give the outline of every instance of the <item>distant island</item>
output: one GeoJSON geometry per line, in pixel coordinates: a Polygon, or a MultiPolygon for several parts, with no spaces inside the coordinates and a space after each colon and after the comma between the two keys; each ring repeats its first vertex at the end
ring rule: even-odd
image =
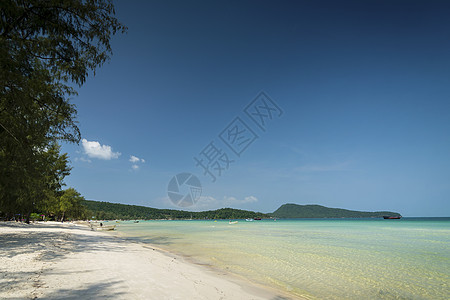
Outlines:
{"type": "Polygon", "coordinates": [[[271,215],[275,217],[282,218],[380,218],[384,216],[394,216],[392,217],[400,216],[400,214],[396,212],[384,211],[370,212],[358,211],[336,208],[331,208],[319,205],[303,205],[293,204],[284,204],[274,212],[271,215]]]}
{"type": "Polygon", "coordinates": [[[386,216],[399,216],[399,213],[386,211],[372,212],[365,212],[349,210],[337,208],[330,208],[319,205],[309,205],[285,204],[272,213],[264,213],[237,209],[227,208],[197,212],[169,209],[159,209],[143,206],[121,204],[88,200],[83,200],[82,203],[86,208],[90,217],[101,220],[111,220],[115,219],[128,220],[137,220],[166,219],[172,220],[189,219],[234,219],[257,218],[355,218],[376,218],[386,216]]]}

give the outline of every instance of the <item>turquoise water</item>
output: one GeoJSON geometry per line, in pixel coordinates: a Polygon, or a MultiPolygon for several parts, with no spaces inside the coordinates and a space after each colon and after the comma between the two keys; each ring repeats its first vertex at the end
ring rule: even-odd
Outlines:
{"type": "Polygon", "coordinates": [[[292,294],[314,299],[450,299],[450,218],[405,218],[400,220],[364,219],[276,220],[268,220],[248,222],[240,219],[238,224],[229,225],[227,221],[143,221],[139,223],[125,222],[121,223],[117,233],[122,236],[141,240],[189,257],[196,261],[243,276],[258,283],[269,285],[292,294]]]}

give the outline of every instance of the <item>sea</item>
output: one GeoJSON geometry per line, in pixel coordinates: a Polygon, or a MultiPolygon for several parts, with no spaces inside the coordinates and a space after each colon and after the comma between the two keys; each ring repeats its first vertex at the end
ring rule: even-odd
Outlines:
{"type": "Polygon", "coordinates": [[[120,222],[115,234],[128,239],[141,241],[186,257],[197,263],[202,264],[240,276],[259,284],[272,287],[291,295],[311,299],[450,299],[450,218],[403,218],[399,220],[374,219],[285,219],[253,221],[240,220],[235,224],[229,224],[229,220],[157,220],[134,222],[120,222]]]}

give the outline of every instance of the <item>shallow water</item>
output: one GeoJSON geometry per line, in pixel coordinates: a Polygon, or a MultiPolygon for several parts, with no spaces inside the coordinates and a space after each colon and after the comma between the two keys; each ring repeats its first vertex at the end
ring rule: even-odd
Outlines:
{"type": "Polygon", "coordinates": [[[240,219],[238,224],[229,225],[227,221],[158,221],[122,222],[117,232],[121,236],[138,239],[190,257],[196,261],[238,274],[251,280],[283,290],[296,295],[324,299],[448,299],[450,295],[450,218],[406,218],[399,220],[367,219],[335,219],[267,220],[248,222],[240,219]]]}

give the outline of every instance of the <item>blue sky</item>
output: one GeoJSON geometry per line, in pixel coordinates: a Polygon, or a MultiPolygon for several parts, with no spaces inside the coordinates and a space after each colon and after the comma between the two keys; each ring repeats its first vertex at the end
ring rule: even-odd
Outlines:
{"type": "Polygon", "coordinates": [[[63,151],[69,152],[73,169],[66,182],[88,199],[165,208],[179,208],[168,199],[168,183],[177,173],[188,172],[197,176],[203,188],[202,196],[195,205],[185,209],[199,210],[229,207],[271,212],[284,203],[315,204],[358,210],[393,210],[408,216],[450,216],[450,20],[450,4],[445,1],[220,1],[116,1],[116,12],[119,19],[129,27],[128,34],[114,37],[112,59],[88,79],[72,102],[77,105],[79,124],[84,141],[78,145],[63,145],[63,151]],[[238,116],[259,137],[238,157],[220,141],[219,135],[238,116]],[[234,161],[213,182],[194,161],[211,141],[234,161]],[[284,113],[267,120],[265,133],[245,114],[244,109],[263,90],[284,113]]]}

